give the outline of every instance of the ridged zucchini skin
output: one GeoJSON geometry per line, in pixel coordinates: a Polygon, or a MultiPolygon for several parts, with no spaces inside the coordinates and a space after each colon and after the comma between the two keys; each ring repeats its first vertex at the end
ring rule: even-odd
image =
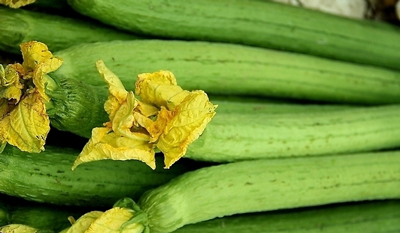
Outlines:
{"type": "Polygon", "coordinates": [[[305,156],[317,156],[330,154],[351,153],[396,148],[400,147],[400,105],[383,105],[385,106],[361,107],[356,107],[335,111],[299,112],[268,114],[218,114],[218,108],[216,109],[217,113],[205,129],[202,135],[188,147],[185,157],[197,160],[217,162],[229,162],[252,159],[305,156]]]}
{"type": "Polygon", "coordinates": [[[51,51],[55,51],[67,48],[74,45],[82,43],[88,43],[101,41],[124,40],[131,40],[138,39],[141,37],[115,29],[94,21],[75,18],[65,16],[55,15],[48,13],[37,12],[21,9],[13,9],[0,6],[1,23],[0,26],[0,50],[11,53],[20,54],[20,43],[31,41],[39,41],[46,44],[51,51]]]}
{"type": "Polygon", "coordinates": [[[52,126],[62,131],[67,131],[86,138],[90,138],[92,129],[95,127],[99,127],[109,120],[108,114],[104,111],[104,104],[108,97],[108,90],[106,86],[95,86],[89,85],[79,80],[71,78],[57,78],[53,80],[58,88],[46,91],[50,98],[50,103],[47,104],[46,109],[48,115],[52,126]]]}
{"type": "Polygon", "coordinates": [[[172,1],[164,0],[119,0],[115,1],[101,0],[68,0],[69,4],[77,11],[107,24],[136,33],[153,36],[184,40],[198,40],[234,43],[303,53],[360,63],[381,66],[400,70],[400,31],[398,27],[379,22],[355,20],[336,16],[329,14],[267,1],[259,0],[176,0],[172,1]]]}
{"type": "Polygon", "coordinates": [[[396,200],[383,201],[346,203],[341,205],[331,205],[312,208],[300,208],[291,210],[266,212],[262,213],[237,215],[225,217],[188,225],[174,231],[176,233],[229,233],[233,232],[244,233],[314,233],[318,232],[333,233],[345,232],[350,233],[391,233],[400,231],[400,202],[396,200]]]}
{"type": "Polygon", "coordinates": [[[139,199],[138,205],[147,216],[147,225],[152,233],[164,233],[171,232],[185,225],[236,214],[321,205],[356,201],[400,198],[400,151],[390,151],[388,152],[340,155],[318,157],[244,161],[213,166],[186,173],[161,186],[147,192],[139,199]]]}
{"type": "Polygon", "coordinates": [[[90,206],[98,208],[111,205],[118,199],[127,195],[137,198],[145,191],[158,186],[187,171],[195,169],[199,165],[189,162],[178,163],[177,166],[168,170],[162,168],[162,161],[158,161],[158,165],[159,169],[153,170],[143,163],[138,161],[113,161],[107,160],[95,162],[80,167],[73,171],[71,169],[72,165],[79,153],[79,150],[68,148],[64,148],[47,145],[46,150],[38,154],[22,152],[14,147],[7,146],[0,157],[0,193],[23,198],[27,200],[61,205],[90,206]]]}
{"type": "Polygon", "coordinates": [[[94,65],[97,60],[102,59],[107,67],[117,75],[128,90],[132,90],[138,74],[166,70],[172,71],[176,77],[179,85],[188,90],[202,89],[209,94],[240,95],[262,96],[295,99],[357,104],[387,104],[400,102],[400,72],[385,69],[329,60],[317,57],[238,45],[192,41],[142,40],[126,41],[101,42],[74,46],[64,50],[55,52],[54,55],[63,59],[64,63],[59,69],[49,74],[53,77],[76,78],[93,85],[105,85],[94,65]]]}

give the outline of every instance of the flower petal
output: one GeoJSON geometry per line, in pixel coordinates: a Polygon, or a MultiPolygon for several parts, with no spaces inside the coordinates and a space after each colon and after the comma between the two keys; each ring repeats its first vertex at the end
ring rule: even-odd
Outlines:
{"type": "Polygon", "coordinates": [[[23,61],[22,65],[26,71],[31,73],[27,76],[32,78],[34,84],[38,91],[41,95],[46,101],[50,98],[45,94],[45,88],[48,83],[53,81],[44,75],[58,69],[62,64],[62,59],[53,56],[53,54],[49,51],[47,46],[43,43],[35,41],[31,41],[21,44],[21,50],[24,61],[23,61]]]}
{"type": "Polygon", "coordinates": [[[30,4],[36,2],[36,0],[0,0],[0,4],[6,5],[7,6],[11,8],[19,8],[30,4]]]}
{"type": "Polygon", "coordinates": [[[217,107],[210,102],[205,92],[201,91],[192,91],[174,110],[174,116],[168,123],[165,128],[164,132],[160,137],[157,146],[163,153],[165,158],[164,159],[165,167],[168,168],[186,153],[187,147],[202,134],[206,126],[211,120],[215,114],[215,108],[217,107]]]}
{"type": "Polygon", "coordinates": [[[50,121],[47,115],[44,101],[38,92],[31,89],[15,108],[0,121],[0,141],[6,142],[17,147],[23,151],[34,152],[38,153],[44,149],[45,140],[50,129],[50,121]]]}
{"type": "Polygon", "coordinates": [[[65,233],[82,233],[86,232],[86,231],[94,221],[100,217],[104,212],[100,211],[92,211],[83,215],[76,220],[73,224],[65,233]]]}
{"type": "Polygon", "coordinates": [[[175,76],[169,71],[160,71],[152,73],[147,73],[139,74],[135,86],[135,92],[140,98],[143,102],[159,107],[164,106],[171,110],[181,102],[189,93],[189,91],[184,90],[179,86],[177,84],[175,76]]]}
{"type": "Polygon", "coordinates": [[[101,232],[110,233],[122,233],[124,232],[139,233],[143,232],[144,227],[141,223],[133,224],[134,226],[129,226],[129,229],[123,229],[123,225],[131,219],[134,215],[134,211],[130,209],[126,208],[114,207],[104,212],[100,217],[95,220],[85,232],[86,233],[97,233],[101,232]]]}
{"type": "Polygon", "coordinates": [[[111,131],[111,129],[105,128],[94,128],[92,131],[92,136],[74,163],[72,169],[74,169],[80,164],[92,161],[108,159],[117,160],[139,160],[145,163],[153,169],[155,169],[155,156],[154,145],[148,143],[148,136],[140,133],[136,133],[136,139],[121,136],[111,131]]]}

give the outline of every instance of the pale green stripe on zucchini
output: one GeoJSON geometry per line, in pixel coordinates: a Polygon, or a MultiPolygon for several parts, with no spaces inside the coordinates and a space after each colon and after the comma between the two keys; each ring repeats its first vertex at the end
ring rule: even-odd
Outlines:
{"type": "Polygon", "coordinates": [[[229,233],[233,232],[248,233],[314,233],[318,232],[331,233],[338,233],[342,232],[351,233],[392,233],[400,231],[400,201],[396,200],[382,201],[354,203],[347,203],[343,205],[336,205],[322,206],[314,208],[308,208],[294,209],[282,211],[274,211],[261,213],[236,215],[211,220],[185,226],[173,232],[176,233],[229,233]]]}
{"type": "Polygon", "coordinates": [[[237,45],[217,43],[157,40],[137,40],[133,41],[118,41],[86,44],[71,47],[63,50],[53,54],[65,60],[62,66],[54,72],[50,73],[51,77],[75,78],[94,85],[105,86],[94,65],[96,61],[100,59],[104,61],[105,65],[119,77],[127,90],[133,90],[138,74],[166,70],[173,72],[177,79],[178,85],[187,90],[204,90],[207,94],[242,95],[274,97],[293,99],[323,101],[339,103],[364,104],[377,104],[400,103],[400,72],[331,60],[311,56],[237,45]]]}
{"type": "Polygon", "coordinates": [[[189,146],[185,157],[197,160],[220,162],[229,162],[241,160],[283,157],[310,156],[343,153],[348,153],[395,148],[400,148],[400,105],[384,105],[386,106],[363,107],[356,107],[333,111],[307,111],[270,114],[232,114],[218,113],[218,108],[216,109],[217,113],[205,129],[202,135],[189,146]]]}
{"type": "Polygon", "coordinates": [[[67,48],[77,44],[102,41],[125,40],[134,40],[140,37],[117,30],[91,20],[87,20],[38,12],[21,9],[13,9],[0,6],[1,23],[0,24],[0,50],[11,53],[20,54],[20,44],[26,42],[34,40],[42,42],[46,44],[52,52],[67,48]]]}
{"type": "Polygon", "coordinates": [[[104,0],[69,0],[70,5],[79,12],[103,22],[136,33],[153,36],[185,40],[197,40],[235,43],[303,53],[360,63],[400,69],[400,29],[396,26],[380,22],[355,20],[315,11],[262,0],[176,0],[172,1],[160,0],[118,0],[114,1],[104,0]]]}
{"type": "Polygon", "coordinates": [[[171,232],[187,224],[196,223],[220,217],[236,214],[302,207],[356,201],[400,198],[400,151],[390,151],[388,152],[355,154],[302,158],[258,160],[231,163],[203,168],[182,175],[166,184],[147,192],[140,198],[138,205],[147,216],[148,224],[151,233],[161,233],[171,232]]]}
{"type": "Polygon", "coordinates": [[[10,146],[7,146],[0,156],[0,192],[12,196],[21,197],[27,200],[64,205],[87,206],[98,207],[111,205],[120,198],[127,195],[137,199],[144,192],[167,182],[173,178],[187,171],[199,168],[198,164],[188,161],[176,164],[177,166],[167,170],[162,168],[162,161],[157,160],[159,169],[153,170],[139,161],[112,161],[108,160],[91,163],[83,166],[73,171],[71,169],[72,165],[79,153],[79,150],[51,146],[47,145],[46,150],[40,153],[26,153],[10,146]]]}

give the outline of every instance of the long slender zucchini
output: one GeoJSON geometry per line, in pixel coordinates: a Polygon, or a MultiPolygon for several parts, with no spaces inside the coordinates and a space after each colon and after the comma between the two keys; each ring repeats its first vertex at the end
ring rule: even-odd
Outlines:
{"type": "Polygon", "coordinates": [[[185,40],[198,40],[236,43],[316,55],[335,59],[399,69],[400,65],[400,31],[398,27],[379,22],[355,20],[336,16],[329,14],[267,1],[257,0],[176,0],[172,1],[162,0],[120,0],[116,1],[98,0],[68,0],[69,4],[76,10],[83,14],[119,28],[146,35],[185,40]]]}
{"type": "Polygon", "coordinates": [[[185,173],[167,183],[145,193],[141,196],[137,204],[131,199],[127,198],[119,200],[112,208],[101,215],[91,224],[88,231],[80,232],[100,232],[104,229],[112,229],[119,232],[129,228],[131,232],[164,233],[171,232],[186,225],[235,214],[248,213],[313,206],[319,206],[327,204],[371,200],[393,199],[400,198],[400,151],[385,151],[387,152],[338,155],[317,157],[246,161],[212,166],[185,173]],[[111,214],[114,220],[109,220],[111,214]]]}
{"type": "Polygon", "coordinates": [[[397,200],[383,201],[352,203],[347,203],[344,205],[337,205],[323,206],[316,208],[305,208],[281,211],[276,211],[253,214],[247,214],[237,215],[215,219],[185,226],[175,231],[177,233],[228,233],[232,232],[249,233],[255,232],[260,233],[313,233],[317,232],[332,233],[344,232],[351,233],[387,233],[398,232],[400,229],[399,220],[400,222],[400,202],[397,200]]]}
{"type": "Polygon", "coordinates": [[[74,46],[64,50],[55,52],[54,55],[64,60],[63,64],[57,71],[48,74],[53,77],[60,77],[75,78],[94,85],[104,85],[98,74],[94,64],[100,59],[119,77],[127,89],[133,89],[134,83],[138,74],[152,72],[160,70],[170,70],[177,78],[178,84],[183,88],[189,90],[201,89],[210,94],[252,95],[343,103],[362,104],[384,104],[400,102],[400,72],[324,59],[316,57],[237,45],[215,43],[154,40],[127,41],[96,43],[74,46]]]}
{"type": "Polygon", "coordinates": [[[20,44],[26,42],[34,40],[43,42],[47,44],[49,48],[53,51],[64,49],[77,44],[101,41],[124,40],[134,40],[141,37],[114,29],[100,23],[89,20],[77,19],[70,17],[54,15],[47,13],[43,13],[20,9],[12,9],[5,7],[0,7],[1,22],[0,25],[0,50],[18,54],[20,53],[20,44]]]}
{"type": "Polygon", "coordinates": [[[27,201],[20,198],[17,198],[1,194],[0,197],[0,211],[5,214],[0,216],[0,227],[9,224],[21,224],[40,229],[52,230],[56,232],[60,231],[70,226],[69,217],[72,217],[76,219],[83,215],[88,209],[88,208],[72,206],[57,206],[44,203],[39,203],[31,201],[27,201]]]}
{"type": "MultiPolygon", "coordinates": [[[[359,202],[330,205],[310,208],[300,208],[288,210],[274,211],[258,213],[234,215],[188,225],[176,230],[175,233],[213,233],[217,232],[222,233],[236,232],[245,233],[249,232],[266,233],[312,233],[322,231],[328,233],[346,232],[351,233],[390,233],[399,231],[400,227],[398,223],[400,220],[400,202],[397,200],[389,200],[385,201],[379,201],[359,202]]],[[[7,224],[21,224],[33,227],[37,229],[58,229],[54,227],[55,222],[68,222],[60,213],[65,210],[64,215],[68,213],[64,208],[59,210],[47,209],[41,217],[34,213],[34,208],[27,207],[28,211],[18,213],[32,220],[37,219],[47,223],[47,228],[45,225],[39,226],[33,221],[23,221],[7,224]],[[50,216],[51,212],[55,212],[55,216],[50,216]]],[[[46,208],[38,206],[35,210],[40,211],[46,208]]]]}
{"type": "Polygon", "coordinates": [[[57,204],[62,205],[74,205],[98,207],[110,205],[120,198],[127,195],[136,198],[148,189],[156,187],[185,172],[196,168],[200,166],[189,161],[181,163],[171,170],[160,169],[155,171],[138,161],[127,161],[123,162],[107,161],[100,161],[85,167],[71,171],[71,167],[79,152],[79,150],[57,147],[48,145],[45,151],[39,154],[22,152],[14,147],[7,146],[0,157],[0,192],[12,196],[22,197],[27,200],[57,204]]]}

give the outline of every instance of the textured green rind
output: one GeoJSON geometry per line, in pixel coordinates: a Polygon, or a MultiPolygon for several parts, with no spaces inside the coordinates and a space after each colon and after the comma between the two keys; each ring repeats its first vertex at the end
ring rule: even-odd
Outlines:
{"type": "Polygon", "coordinates": [[[119,77],[127,90],[133,90],[137,75],[160,70],[171,70],[175,75],[179,85],[188,90],[201,89],[211,94],[257,95],[261,96],[360,104],[375,104],[400,103],[400,72],[336,61],[310,56],[238,45],[202,42],[173,41],[157,40],[136,40],[134,41],[117,41],[79,45],[55,53],[56,56],[61,57],[64,61],[63,65],[49,76],[75,78],[94,85],[106,85],[100,78],[94,65],[97,60],[102,59],[107,67],[119,77]]]}
{"type": "Polygon", "coordinates": [[[185,226],[175,231],[177,233],[229,233],[233,232],[248,233],[314,233],[318,232],[331,233],[345,232],[350,233],[391,233],[400,231],[400,202],[396,200],[388,201],[363,202],[359,203],[347,203],[344,205],[336,205],[324,206],[316,208],[305,208],[282,211],[267,212],[263,213],[237,215],[211,220],[185,226]]]}
{"type": "Polygon", "coordinates": [[[4,206],[4,211],[5,209],[7,215],[4,223],[0,224],[2,226],[9,224],[20,224],[27,225],[33,227],[37,229],[44,229],[51,230],[58,232],[70,226],[72,224],[68,221],[68,217],[71,216],[77,219],[87,211],[87,208],[72,206],[57,206],[44,203],[39,203],[25,200],[1,194],[0,197],[0,205],[4,206]]]}
{"type": "Polygon", "coordinates": [[[355,201],[400,198],[400,151],[375,153],[354,154],[319,157],[284,159],[260,160],[246,161],[213,166],[186,173],[157,188],[145,193],[140,199],[138,203],[142,210],[147,213],[151,233],[171,232],[185,225],[235,214],[274,210],[355,201]]]}
{"type": "Polygon", "coordinates": [[[295,113],[257,114],[218,114],[218,108],[216,109],[217,113],[208,125],[202,135],[190,145],[185,157],[197,160],[220,162],[228,162],[242,160],[268,158],[324,155],[328,154],[357,152],[395,148],[400,147],[400,105],[385,105],[387,106],[357,107],[334,111],[325,111],[309,112],[303,111],[295,113]]]}
{"type": "Polygon", "coordinates": [[[70,5],[79,12],[108,24],[133,32],[148,35],[177,39],[214,41],[236,43],[316,55],[331,58],[381,66],[396,69],[400,68],[400,28],[378,22],[355,20],[345,18],[329,14],[267,1],[257,0],[176,0],[172,1],[164,0],[120,0],[116,1],[100,0],[69,0],[70,5]]]}
{"type": "Polygon", "coordinates": [[[53,147],[47,144],[46,150],[38,154],[33,154],[22,152],[15,148],[7,146],[0,157],[0,192],[8,195],[21,197],[28,200],[63,205],[74,205],[99,207],[111,205],[120,198],[126,196],[130,196],[138,198],[144,191],[156,187],[189,170],[195,169],[198,165],[188,162],[177,163],[177,166],[170,169],[163,169],[162,161],[158,159],[157,164],[158,169],[153,170],[143,163],[139,161],[114,161],[106,160],[93,162],[81,165],[72,172],[71,169],[73,163],[80,151],[64,148],[53,147]]]}
{"type": "Polygon", "coordinates": [[[53,80],[57,83],[57,89],[52,91],[45,91],[51,99],[51,105],[48,104],[47,110],[52,126],[62,131],[67,131],[86,138],[90,138],[92,129],[96,127],[100,127],[110,119],[104,109],[104,104],[108,97],[108,90],[106,86],[102,87],[98,86],[92,86],[78,80],[70,78],[61,78],[53,80]]]}
{"type": "Polygon", "coordinates": [[[34,40],[42,42],[46,44],[52,52],[67,48],[74,45],[82,43],[87,43],[101,41],[126,40],[133,40],[140,37],[113,29],[99,23],[44,13],[37,12],[20,9],[13,9],[5,7],[0,7],[0,50],[16,54],[20,54],[20,44],[26,42],[34,40]]]}

